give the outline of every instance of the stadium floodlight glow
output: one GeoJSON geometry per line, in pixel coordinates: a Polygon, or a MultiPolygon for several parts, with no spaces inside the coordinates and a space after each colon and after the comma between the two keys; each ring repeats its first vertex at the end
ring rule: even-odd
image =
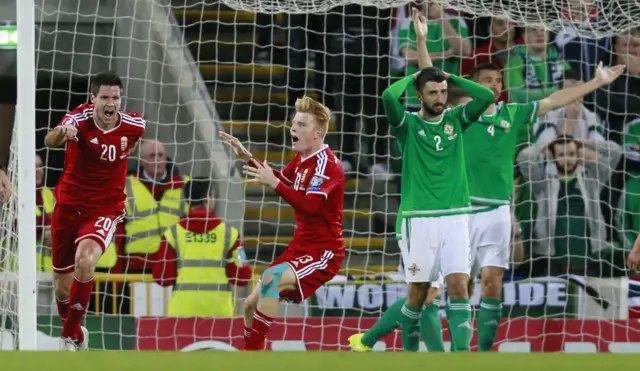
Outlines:
{"type": "Polygon", "coordinates": [[[0,49],[16,49],[18,42],[18,36],[17,27],[14,25],[4,25],[0,27],[0,49]]]}

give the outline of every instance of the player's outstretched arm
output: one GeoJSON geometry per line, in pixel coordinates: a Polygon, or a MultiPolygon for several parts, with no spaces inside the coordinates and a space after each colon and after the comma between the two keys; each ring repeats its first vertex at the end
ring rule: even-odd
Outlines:
{"type": "Polygon", "coordinates": [[[416,76],[414,75],[410,75],[396,82],[383,91],[382,96],[382,100],[386,115],[390,125],[395,126],[400,126],[403,120],[405,112],[405,107],[400,101],[408,87],[415,82],[416,76]]]}
{"type": "Polygon", "coordinates": [[[609,68],[604,68],[601,61],[597,69],[595,78],[578,86],[560,90],[539,101],[538,117],[565,106],[604,86],[608,85],[618,78],[624,72],[626,65],[619,65],[609,68]]]}
{"type": "Polygon", "coordinates": [[[44,142],[45,146],[52,148],[57,148],[61,147],[68,141],[78,141],[77,135],[78,131],[76,126],[72,124],[67,124],[58,126],[50,131],[46,136],[44,142]]]}
{"type": "Polygon", "coordinates": [[[465,105],[464,112],[465,118],[468,123],[477,121],[486,110],[495,100],[495,96],[491,90],[477,83],[453,74],[449,74],[449,80],[465,91],[473,99],[465,105]]]}

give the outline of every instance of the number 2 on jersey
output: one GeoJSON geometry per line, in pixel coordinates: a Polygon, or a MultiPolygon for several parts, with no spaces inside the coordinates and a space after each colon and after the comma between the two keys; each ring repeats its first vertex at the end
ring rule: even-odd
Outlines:
{"type": "Polygon", "coordinates": [[[102,144],[101,147],[102,149],[101,160],[113,162],[116,160],[117,152],[116,154],[116,149],[115,145],[110,145],[102,144]]]}
{"type": "Polygon", "coordinates": [[[441,136],[437,135],[433,137],[436,143],[436,151],[441,151],[444,149],[440,146],[441,144],[441,140],[442,142],[441,136]]]}

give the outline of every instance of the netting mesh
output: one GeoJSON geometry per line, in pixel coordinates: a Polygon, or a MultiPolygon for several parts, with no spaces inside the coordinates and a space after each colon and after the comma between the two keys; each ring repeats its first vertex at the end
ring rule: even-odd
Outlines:
{"type": "MultiPolygon", "coordinates": [[[[57,124],[64,113],[87,100],[89,75],[111,68],[125,78],[124,109],[141,112],[147,120],[146,138],[162,141],[173,170],[181,177],[209,177],[217,181],[218,214],[240,230],[248,265],[256,275],[285,249],[295,230],[294,211],[271,190],[241,183],[238,163],[218,145],[217,131],[221,129],[241,139],[257,158],[268,160],[277,169],[292,159],[288,131],[295,99],[305,93],[327,104],[334,112],[327,141],[343,161],[347,178],[344,220],[347,254],[341,275],[302,305],[283,305],[280,314],[286,318],[272,331],[270,349],[297,349],[348,350],[347,336],[368,328],[387,307],[407,293],[403,275],[396,268],[401,262],[394,233],[399,200],[401,156],[388,130],[380,95],[391,83],[417,70],[416,47],[406,1],[366,1],[356,5],[343,1],[267,1],[135,0],[124,2],[36,0],[38,96],[38,147],[47,130],[57,124]]],[[[434,1],[425,11],[429,18],[429,51],[436,64],[448,72],[466,74],[473,66],[490,60],[504,68],[505,99],[520,103],[540,99],[571,81],[592,78],[596,62],[628,64],[629,72],[619,83],[584,99],[584,104],[557,111],[521,133],[520,149],[571,130],[574,136],[586,140],[609,140],[627,150],[620,161],[606,164],[613,177],[604,181],[600,199],[607,249],[588,257],[589,269],[578,272],[565,261],[552,261],[539,254],[536,231],[537,201],[518,165],[513,166],[518,185],[514,191],[515,216],[524,234],[513,240],[512,261],[504,287],[504,320],[499,331],[499,347],[506,351],[623,351],[629,342],[640,342],[637,324],[631,322],[639,291],[624,269],[624,257],[640,228],[635,165],[630,161],[640,146],[634,121],[640,114],[640,38],[630,30],[640,25],[638,1],[592,1],[586,9],[574,2],[434,1]],[[546,35],[539,27],[556,32],[546,35]]],[[[242,319],[212,318],[195,320],[167,318],[172,290],[155,282],[149,267],[158,259],[154,255],[132,258],[125,252],[129,237],[123,227],[117,235],[118,265],[99,274],[86,323],[92,334],[91,349],[134,349],[161,349],[242,348],[242,319]]],[[[0,255],[0,348],[16,348],[17,328],[15,259],[19,241],[15,227],[17,196],[3,206],[0,255]]],[[[54,304],[51,275],[41,266],[38,315],[43,348],[56,348],[61,324],[54,304]]],[[[62,165],[62,151],[38,148],[44,162],[44,187],[55,188],[62,165]]],[[[238,317],[242,314],[241,300],[248,294],[246,286],[234,289],[238,317]]],[[[386,348],[401,349],[398,333],[383,339],[386,348]]],[[[15,187],[17,157],[12,146],[9,173],[15,187]]],[[[132,157],[132,175],[145,178],[139,170],[141,152],[132,157]]],[[[478,283],[471,301],[478,308],[482,289],[478,283]]],[[[410,95],[405,101],[411,111],[420,105],[410,95]]],[[[37,251],[48,252],[46,240],[37,251]]],[[[163,167],[156,162],[148,171],[163,167]]]]}

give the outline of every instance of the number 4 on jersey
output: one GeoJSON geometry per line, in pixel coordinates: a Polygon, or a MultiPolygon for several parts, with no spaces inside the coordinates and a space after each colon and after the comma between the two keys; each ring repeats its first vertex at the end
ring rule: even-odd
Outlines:
{"type": "Polygon", "coordinates": [[[494,125],[490,125],[489,127],[488,125],[487,131],[491,136],[495,136],[495,129],[494,125]]]}

